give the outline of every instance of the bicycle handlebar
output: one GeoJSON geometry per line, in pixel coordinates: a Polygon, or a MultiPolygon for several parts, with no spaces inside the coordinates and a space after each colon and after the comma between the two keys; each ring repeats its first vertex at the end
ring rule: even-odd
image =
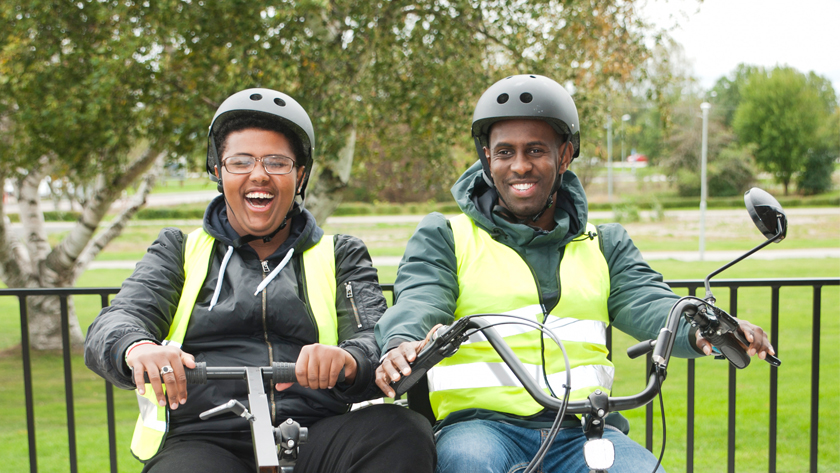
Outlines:
{"type": "MultiPolygon", "coordinates": [[[[196,362],[196,368],[192,369],[185,367],[186,380],[188,385],[206,384],[208,379],[246,379],[247,367],[207,367],[205,362],[196,362]]],[[[291,362],[274,362],[269,366],[259,368],[264,381],[269,381],[273,384],[280,383],[292,383],[297,382],[295,371],[295,363],[291,362]]],[[[346,379],[343,367],[339,374],[337,382],[342,382],[346,379]]],[[[147,383],[149,382],[148,374],[144,372],[144,378],[147,383]]]]}

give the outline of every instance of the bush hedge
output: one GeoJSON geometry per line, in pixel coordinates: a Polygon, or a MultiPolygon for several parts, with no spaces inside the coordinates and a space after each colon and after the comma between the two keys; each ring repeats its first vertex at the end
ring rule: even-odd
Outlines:
{"type": "MultiPolygon", "coordinates": [[[[332,215],[337,216],[390,215],[422,215],[432,212],[440,212],[446,214],[455,214],[461,211],[454,202],[442,203],[431,202],[398,204],[392,203],[374,203],[347,202],[341,204],[332,215]]],[[[615,203],[589,203],[589,211],[600,211],[615,210],[617,206],[622,208],[631,207],[641,210],[686,209],[698,209],[700,202],[699,197],[678,197],[658,198],[654,196],[646,197],[615,203]]],[[[178,206],[176,207],[151,207],[140,209],[134,219],[147,220],[202,220],[205,208],[197,206],[178,206]]],[[[783,208],[804,207],[823,207],[840,206],[840,194],[833,193],[828,195],[806,196],[776,196],[783,208]]],[[[733,197],[715,197],[707,199],[707,208],[742,208],[744,204],[742,195],[733,197]]],[[[73,211],[44,211],[45,221],[61,221],[70,222],[78,220],[80,213],[73,211]]],[[[7,214],[11,222],[20,222],[18,214],[7,214]]]]}

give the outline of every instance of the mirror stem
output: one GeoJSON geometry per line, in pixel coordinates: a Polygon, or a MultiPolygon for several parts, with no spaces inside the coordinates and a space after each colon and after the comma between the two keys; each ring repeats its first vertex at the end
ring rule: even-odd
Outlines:
{"type": "MultiPolygon", "coordinates": [[[[710,288],[710,279],[725,270],[761,249],[773,242],[782,234],[780,229],[775,235],[756,247],[711,273],[704,279],[705,291],[705,295],[704,300],[714,304],[716,300],[713,295],[710,288]]],[[[781,229],[781,225],[777,228],[781,229]]]]}

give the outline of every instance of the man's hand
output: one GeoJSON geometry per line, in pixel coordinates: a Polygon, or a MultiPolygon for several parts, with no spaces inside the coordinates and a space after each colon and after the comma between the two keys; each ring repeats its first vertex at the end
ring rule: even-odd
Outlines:
{"type": "MultiPolygon", "coordinates": [[[[324,345],[316,343],[303,347],[295,364],[295,372],[298,384],[305,388],[318,389],[332,389],[335,385],[342,368],[345,372],[345,383],[352,384],[355,379],[357,368],[356,360],[349,352],[336,346],[324,345]]],[[[289,387],[294,383],[277,383],[274,388],[281,392],[289,387]]]]}
{"type": "Polygon", "coordinates": [[[391,388],[390,383],[397,381],[403,376],[407,376],[412,372],[409,363],[413,362],[425,346],[430,340],[433,333],[443,325],[439,324],[434,327],[429,332],[424,340],[409,342],[403,342],[397,347],[388,352],[380,365],[377,369],[375,375],[375,382],[385,395],[392,398],[395,396],[395,391],[391,388]]]}
{"type": "MultiPolygon", "coordinates": [[[[760,359],[764,360],[768,354],[775,356],[775,351],[771,344],[767,335],[762,328],[745,320],[737,319],[739,323],[739,330],[750,344],[749,346],[743,346],[749,356],[753,356],[757,354],[760,359]]],[[[699,330],[696,333],[696,346],[700,349],[707,355],[712,355],[712,344],[702,336],[699,330]]]]}
{"type": "Polygon", "coordinates": [[[144,373],[148,373],[148,377],[160,405],[165,407],[168,396],[171,409],[176,409],[187,401],[187,386],[184,366],[191,369],[195,368],[194,356],[170,345],[162,346],[151,344],[145,344],[134,347],[130,352],[126,361],[128,366],[132,369],[135,385],[141,395],[145,393],[144,373]],[[166,373],[160,373],[164,366],[168,368],[166,373]],[[162,385],[166,386],[166,395],[163,390],[162,385]]]}

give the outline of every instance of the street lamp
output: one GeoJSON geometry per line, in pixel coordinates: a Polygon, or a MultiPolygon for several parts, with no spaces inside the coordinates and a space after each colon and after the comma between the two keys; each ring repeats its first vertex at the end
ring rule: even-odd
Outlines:
{"type": "Polygon", "coordinates": [[[608,202],[612,202],[613,187],[612,164],[612,119],[611,115],[608,115],[606,128],[607,128],[607,155],[608,160],[607,163],[608,177],[608,202]]]}
{"type": "Polygon", "coordinates": [[[628,114],[624,114],[622,117],[622,127],[621,131],[622,137],[622,163],[626,162],[625,145],[626,138],[625,129],[625,123],[631,119],[631,116],[628,114]]]}
{"type": "Polygon", "coordinates": [[[700,106],[702,113],[702,133],[701,156],[701,190],[700,213],[699,257],[702,262],[704,259],[705,243],[705,217],[707,193],[707,157],[708,147],[707,143],[708,135],[708,116],[711,104],[707,102],[703,102],[700,106]]]}

